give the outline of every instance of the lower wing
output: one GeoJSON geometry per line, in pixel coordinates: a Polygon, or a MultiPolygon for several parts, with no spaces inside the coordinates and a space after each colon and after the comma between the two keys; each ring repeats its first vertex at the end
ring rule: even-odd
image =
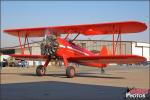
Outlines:
{"type": "MultiPolygon", "coordinates": [[[[120,64],[124,64],[122,63],[126,64],[135,63],[142,62],[146,61],[146,58],[141,56],[133,55],[110,55],[106,56],[81,56],[73,57],[69,57],[68,60],[74,62],[78,62],[76,63],[81,62],[81,63],[84,62],[92,62],[104,64],[115,63],[120,64]]],[[[10,56],[14,57],[18,59],[22,59],[33,60],[44,60],[48,59],[48,56],[44,55],[35,55],[19,54],[11,54],[10,56]]]]}
{"type": "Polygon", "coordinates": [[[44,60],[48,59],[48,56],[44,55],[35,55],[21,54],[11,54],[9,55],[18,59],[22,59],[33,60],[44,60]]]}
{"type": "Polygon", "coordinates": [[[98,63],[98,62],[102,64],[116,63],[119,64],[128,64],[142,62],[146,61],[146,58],[141,56],[133,55],[110,55],[106,56],[86,56],[72,57],[71,57],[67,59],[73,62],[82,62],[80,63],[85,62],[93,62],[98,63]]]}

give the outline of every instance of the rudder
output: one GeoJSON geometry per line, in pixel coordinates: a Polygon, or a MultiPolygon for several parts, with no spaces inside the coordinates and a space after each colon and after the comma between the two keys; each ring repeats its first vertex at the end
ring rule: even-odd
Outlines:
{"type": "Polygon", "coordinates": [[[107,56],[108,55],[108,51],[106,46],[103,46],[101,50],[100,49],[100,54],[98,55],[103,56],[107,56]]]}

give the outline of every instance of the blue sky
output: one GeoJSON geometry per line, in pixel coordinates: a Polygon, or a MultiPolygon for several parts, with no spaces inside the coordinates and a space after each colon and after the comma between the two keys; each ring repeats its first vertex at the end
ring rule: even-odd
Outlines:
{"type": "MultiPolygon", "coordinates": [[[[1,8],[1,29],[2,27],[1,34],[1,41],[2,47],[8,47],[18,45],[18,42],[16,37],[10,36],[2,32],[3,29],[12,28],[37,27],[42,26],[68,25],[77,24],[95,23],[108,22],[123,21],[127,21],[132,20],[144,22],[149,26],[149,5],[148,1],[54,1],[2,1],[1,8]]],[[[146,31],[139,33],[135,34],[123,35],[123,40],[135,41],[140,42],[149,42],[149,30],[147,29],[146,31]]],[[[90,36],[91,40],[92,39],[99,39],[110,40],[112,36],[110,35],[108,36],[90,36]]],[[[85,39],[89,38],[89,36],[87,37],[86,37],[82,35],[77,39],[85,39]]],[[[30,39],[30,40],[34,41],[42,39],[33,39],[34,38],[30,39]]]]}

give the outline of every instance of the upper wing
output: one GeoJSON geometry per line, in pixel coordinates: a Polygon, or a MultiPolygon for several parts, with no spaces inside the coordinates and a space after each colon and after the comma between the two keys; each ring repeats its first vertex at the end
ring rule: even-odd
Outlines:
{"type": "Polygon", "coordinates": [[[75,62],[82,62],[80,63],[85,62],[92,62],[106,64],[111,63],[115,63],[119,64],[123,63],[126,64],[135,63],[142,62],[146,61],[146,58],[141,56],[133,55],[110,55],[106,56],[87,56],[73,57],[68,58],[68,60],[75,62]]]}
{"type": "Polygon", "coordinates": [[[128,21],[124,22],[118,22],[106,23],[90,24],[77,25],[61,26],[44,27],[32,28],[28,28],[12,29],[8,29],[3,31],[9,34],[14,36],[18,36],[18,31],[21,37],[24,37],[27,33],[28,37],[43,37],[45,35],[45,31],[48,30],[53,31],[51,32],[56,32],[58,34],[65,34],[69,32],[74,33],[78,33],[86,35],[106,35],[114,33],[114,34],[118,34],[119,32],[122,33],[133,33],[140,32],[146,30],[147,27],[145,23],[134,21],[128,21]]]}

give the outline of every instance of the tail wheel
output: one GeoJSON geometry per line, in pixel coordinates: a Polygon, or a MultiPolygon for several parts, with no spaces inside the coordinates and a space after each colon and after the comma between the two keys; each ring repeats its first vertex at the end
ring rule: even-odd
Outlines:
{"type": "Polygon", "coordinates": [[[102,67],[101,70],[101,74],[105,74],[105,71],[102,67]]]}
{"type": "Polygon", "coordinates": [[[46,71],[46,70],[43,65],[39,65],[38,67],[37,65],[36,74],[38,76],[44,76],[46,71]]]}
{"type": "Polygon", "coordinates": [[[73,78],[75,75],[75,68],[72,66],[68,66],[68,68],[66,70],[66,76],[69,78],[73,78]]]}

